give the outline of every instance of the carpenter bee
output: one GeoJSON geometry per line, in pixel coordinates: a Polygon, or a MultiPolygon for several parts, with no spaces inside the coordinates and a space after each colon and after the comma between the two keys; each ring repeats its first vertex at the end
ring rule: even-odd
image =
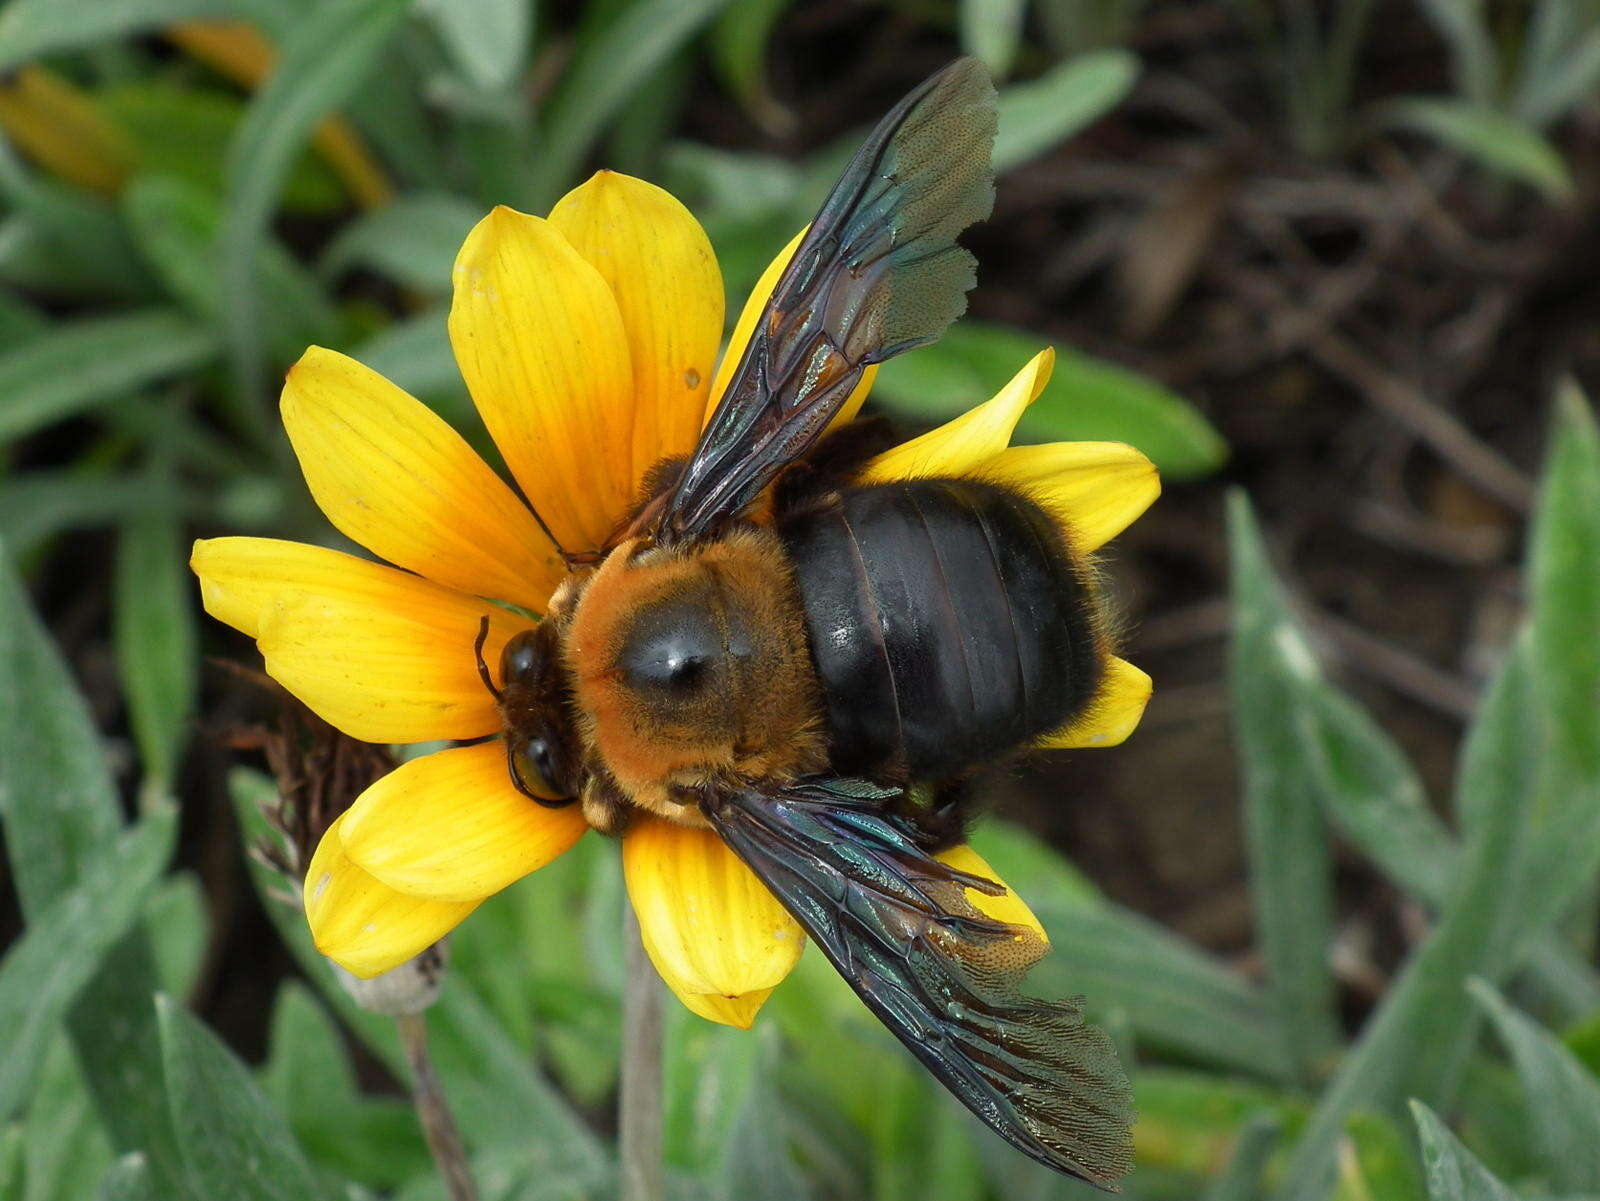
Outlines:
{"type": "Polygon", "coordinates": [[[948,867],[934,855],[958,840],[970,810],[962,783],[976,767],[1024,746],[1083,711],[1101,679],[1108,653],[1088,569],[1034,500],[1000,485],[961,477],[866,485],[853,481],[874,448],[849,426],[829,435],[828,426],[869,366],[936,339],[964,309],[975,260],[955,239],[993,206],[994,89],[980,64],[962,59],[925,81],[888,114],[853,158],[784,269],[727,389],[688,459],[656,468],[633,514],[602,548],[564,553],[575,567],[539,624],[504,648],[499,698],[513,782],[539,804],[580,803],[591,826],[615,833],[639,810],[715,832],[768,885],[872,1011],[970,1110],[1022,1151],[1053,1168],[1110,1190],[1130,1167],[1131,1092],[1108,1037],[1082,1019],[1079,1000],[1045,1003],[1022,994],[1019,981],[1047,947],[1033,932],[984,917],[966,893],[1000,894],[999,885],[948,867]]]}

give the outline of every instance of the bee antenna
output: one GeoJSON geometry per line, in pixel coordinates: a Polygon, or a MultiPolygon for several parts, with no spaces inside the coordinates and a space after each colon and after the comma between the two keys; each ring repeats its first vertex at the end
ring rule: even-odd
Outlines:
{"type": "Polygon", "coordinates": [[[498,703],[503,701],[502,692],[494,683],[483,653],[490,626],[490,618],[485,614],[481,619],[479,629],[474,644],[474,652],[478,673],[486,688],[498,703]]]}
{"type": "Polygon", "coordinates": [[[569,570],[585,562],[587,557],[566,551],[549,526],[533,504],[524,497],[524,501],[538,526],[549,540],[569,570]]]}

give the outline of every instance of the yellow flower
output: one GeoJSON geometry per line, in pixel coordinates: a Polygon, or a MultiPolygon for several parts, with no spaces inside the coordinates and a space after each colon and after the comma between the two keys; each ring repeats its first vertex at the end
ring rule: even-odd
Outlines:
{"type": "MultiPolygon", "coordinates": [[[[560,554],[515,492],[428,408],[359,363],[315,347],[288,373],[281,414],[313,495],[335,528],[393,566],[321,548],[252,537],[198,541],[192,559],[208,612],[256,639],[269,674],[333,725],[357,739],[385,743],[475,739],[500,730],[496,703],[478,676],[472,648],[482,617],[490,617],[485,660],[497,665],[503,645],[530,622],[492,600],[540,613],[567,571],[560,554]]],[[[754,290],[716,373],[724,304],[720,274],[707,236],[685,208],[659,187],[604,171],[562,199],[547,220],[497,208],[469,234],[456,263],[449,335],[472,398],[519,487],[565,548],[598,547],[620,520],[649,466],[690,450],[795,243],[784,250],[754,290]]],[[[586,829],[578,804],[552,810],[529,801],[512,786],[500,742],[491,741],[416,757],[368,789],[326,834],[305,878],[306,913],[320,950],[355,974],[369,977],[405,961],[448,932],[484,899],[563,853],[586,829]]],[[[622,839],[626,882],[651,959],[688,1008],[712,1020],[745,1027],[803,951],[801,928],[715,834],[640,814],[622,839]]],[[[1158,494],[1157,474],[1142,454],[1116,443],[1008,447],[1017,418],[1047,383],[1053,355],[1045,350],[989,403],[872,461],[866,472],[873,480],[966,472],[1021,485],[1059,519],[1078,550],[1089,554],[1131,522],[1158,494]]],[[[1111,745],[1136,726],[1151,686],[1144,673],[1116,658],[1088,715],[1044,741],[1049,746],[1111,745]]],[[[969,894],[980,910],[1039,929],[1018,899],[969,894]]],[[[969,848],[957,848],[949,861],[980,875],[994,875],[969,848]]],[[[858,409],[870,378],[846,406],[845,421],[858,409]]]]}

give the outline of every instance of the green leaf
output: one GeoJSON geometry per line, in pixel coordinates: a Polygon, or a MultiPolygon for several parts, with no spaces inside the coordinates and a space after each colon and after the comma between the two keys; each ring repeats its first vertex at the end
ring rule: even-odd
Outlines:
{"type": "Polygon", "coordinates": [[[1510,1052],[1526,1097],[1529,1125],[1549,1179],[1557,1189],[1570,1192],[1600,1191],[1600,1081],[1555,1037],[1509,1005],[1491,985],[1479,979],[1470,986],[1475,999],[1492,1020],[1502,1041],[1510,1052]]]}
{"type": "Polygon", "coordinates": [[[1574,183],[1559,152],[1534,128],[1509,115],[1453,98],[1418,97],[1391,102],[1382,109],[1387,123],[1435,138],[1488,170],[1535,187],[1556,200],[1572,195],[1574,183]]]}
{"type": "Polygon", "coordinates": [[[1484,0],[1421,0],[1421,6],[1450,46],[1457,89],[1460,93],[1477,104],[1486,105],[1492,103],[1499,89],[1499,54],[1492,29],[1486,18],[1484,0]]]}
{"type": "Polygon", "coordinates": [[[478,203],[447,193],[416,193],[368,213],[345,226],[323,255],[320,270],[327,280],[357,266],[375,270],[402,285],[430,295],[449,295],[454,261],[468,233],[484,214],[478,203]]]}
{"type": "MultiPolygon", "coordinates": [[[[144,78],[95,93],[95,101],[108,117],[126,130],[134,145],[135,176],[167,176],[202,193],[216,211],[226,186],[226,166],[230,143],[247,110],[247,101],[235,94],[159,78],[144,78]]],[[[346,204],[345,186],[323,159],[308,147],[296,159],[283,186],[282,207],[297,214],[324,215],[346,204]]]]}
{"type": "MultiPolygon", "coordinates": [[[[80,881],[98,853],[114,842],[120,828],[120,805],[99,750],[99,737],[66,668],[38,620],[0,546],[0,806],[14,881],[26,918],[33,919],[80,881]]],[[[73,1008],[68,1026],[101,1115],[120,1148],[146,1150],[166,1198],[185,1198],[173,1134],[163,1106],[149,1104],[162,1088],[159,1053],[149,999],[155,972],[143,938],[132,934],[113,950],[73,1008]]]]}
{"type": "Polygon", "coordinates": [[[9,142],[0,137],[0,194],[14,213],[6,224],[6,243],[0,247],[0,277],[45,294],[143,301],[151,295],[151,282],[134,253],[109,201],[69,186],[35,178],[21,163],[9,142]]]}
{"type": "Polygon", "coordinates": [[[1449,1130],[1427,1105],[1413,1100],[1411,1106],[1421,1142],[1430,1201],[1517,1201],[1515,1195],[1493,1176],[1449,1130]]]}
{"type": "Polygon", "coordinates": [[[171,1117],[193,1189],[199,1196],[237,1201],[309,1201],[327,1195],[281,1115],[267,1101],[248,1069],[204,1024],[166,996],[160,996],[156,1005],[171,1117]]]}
{"type": "Polygon", "coordinates": [[[1268,1160],[1282,1136],[1282,1123],[1276,1114],[1267,1113],[1253,1117],[1240,1132],[1237,1143],[1225,1166],[1204,1193],[1203,1201],[1254,1201],[1259,1195],[1260,1182],[1268,1160]]]}
{"type": "Polygon", "coordinates": [[[1537,716],[1532,701],[1531,651],[1523,638],[1505,662],[1474,723],[1464,755],[1459,792],[1475,797],[1476,822],[1469,828],[1457,882],[1435,928],[1420,949],[1410,957],[1321,1096],[1274,1195],[1281,1201],[1320,1196],[1331,1182],[1335,1152],[1347,1116],[1357,1108],[1393,1108],[1407,1096],[1446,1101],[1455,1087],[1478,1026],[1464,985],[1475,974],[1495,979],[1504,972],[1512,929],[1518,918],[1513,904],[1527,823],[1526,800],[1535,786],[1539,757],[1537,737],[1529,737],[1528,720],[1537,716]]]}
{"type": "Polygon", "coordinates": [[[44,55],[83,48],[190,19],[226,19],[250,16],[255,6],[247,0],[98,0],[91,4],[62,4],[57,0],[12,0],[0,16],[0,70],[9,70],[44,55]]]}
{"type": "MultiPolygon", "coordinates": [[[[1226,444],[1194,408],[1156,382],[1123,368],[1057,346],[1055,367],[1048,385],[1024,416],[1017,432],[1017,441],[1123,441],[1147,454],[1165,477],[1176,480],[1199,478],[1215,470],[1226,458],[1226,444]]],[[[894,410],[928,421],[949,419],[990,398],[1050,342],[1041,335],[969,320],[955,324],[939,342],[884,363],[874,384],[873,398],[894,410]]]]}
{"type": "Polygon", "coordinates": [[[28,1100],[37,1078],[50,1033],[97,970],[106,952],[127,932],[137,918],[171,854],[175,824],[173,810],[165,807],[130,830],[87,866],[80,882],[32,916],[23,934],[0,961],[0,1029],[5,1029],[11,1050],[0,1062],[0,1120],[7,1118],[28,1100]]]}
{"type": "Polygon", "coordinates": [[[1339,1041],[1334,984],[1327,959],[1332,937],[1332,869],[1328,835],[1316,797],[1317,769],[1303,722],[1296,721],[1298,693],[1317,685],[1316,660],[1290,615],[1247,502],[1235,492],[1229,506],[1234,631],[1231,672],[1235,731],[1245,788],[1245,818],[1255,916],[1271,997],[1292,1058],[1303,1081],[1315,1080],[1339,1041]]]}
{"type": "Polygon", "coordinates": [[[79,468],[68,470],[27,472],[0,484],[0,525],[14,554],[23,559],[44,540],[63,531],[88,526],[111,525],[146,508],[166,505],[167,497],[152,497],[142,478],[133,474],[107,475],[79,468]]]}
{"type": "Polygon", "coordinates": [[[707,39],[713,64],[727,89],[736,96],[749,114],[767,130],[779,133],[793,118],[772,96],[766,64],[768,44],[777,21],[791,5],[792,0],[744,0],[726,8],[713,25],[707,39]]]}
{"type": "Polygon", "coordinates": [[[343,1041],[331,1016],[302,983],[288,980],[280,989],[272,1014],[269,1060],[262,1087],[286,1117],[296,1137],[316,1163],[341,1176],[353,1178],[373,1188],[394,1188],[416,1175],[433,1172],[415,1110],[406,1102],[391,1098],[367,1098],[359,1092],[343,1041]]]}
{"type": "Polygon", "coordinates": [[[168,875],[158,886],[146,907],[143,921],[156,967],[156,977],[162,990],[178,996],[187,995],[195,985],[210,939],[210,911],[198,877],[191,870],[168,875]]]}
{"type": "Polygon", "coordinates": [[[532,38],[533,18],[532,0],[421,0],[417,6],[420,14],[432,22],[453,59],[472,83],[484,90],[509,86],[523,71],[532,38]]]}
{"type": "Polygon", "coordinates": [[[730,0],[633,0],[607,23],[582,36],[557,93],[550,102],[534,166],[533,209],[545,211],[572,182],[597,137],[635,91],[705,24],[728,4],[730,0]]]}
{"type": "Polygon", "coordinates": [[[126,397],[161,379],[197,367],[214,357],[215,343],[209,332],[171,310],[154,309],[123,316],[83,318],[60,322],[25,346],[0,354],[0,394],[7,398],[0,410],[0,444],[103,403],[126,397]]]}
{"type": "Polygon", "coordinates": [[[77,1201],[91,1195],[113,1159],[95,1104],[70,1042],[64,1037],[51,1037],[48,1044],[40,1083],[21,1126],[22,1175],[27,1185],[12,1192],[0,1191],[0,1196],[35,1201],[77,1201]]]}
{"type": "Polygon", "coordinates": [[[1414,1146],[1387,1115],[1365,1111],[1353,1114],[1347,1123],[1345,1147],[1339,1158],[1339,1183],[1331,1201],[1426,1201],[1425,1184],[1416,1161],[1414,1146]]]}
{"type": "Polygon", "coordinates": [[[26,1181],[26,1165],[24,1149],[24,1129],[19,1124],[0,1128],[0,1197],[11,1198],[23,1198],[26,1181]]]}
{"type": "Polygon", "coordinates": [[[295,23],[281,46],[277,66],[252,103],[232,145],[229,162],[227,211],[221,238],[221,278],[229,303],[224,313],[241,417],[258,436],[269,432],[265,413],[258,403],[263,364],[259,329],[262,307],[257,266],[271,216],[281,196],[290,169],[319,121],[357,91],[410,9],[409,0],[329,0],[295,23]]]}
{"type": "Polygon", "coordinates": [[[1102,49],[1075,56],[1035,80],[1004,88],[999,95],[999,125],[993,158],[997,174],[1019,166],[1078,133],[1120,103],[1136,82],[1140,68],[1138,57],[1123,49],[1102,49]]]}
{"type": "MultiPolygon", "coordinates": [[[[179,752],[187,740],[198,687],[198,640],[181,521],[174,508],[138,511],[127,520],[120,533],[114,575],[114,636],[118,665],[132,729],[146,776],[142,786],[148,796],[166,795],[174,783],[179,752]]],[[[173,487],[158,478],[149,482],[154,490],[173,487]]]]}
{"type": "Polygon", "coordinates": [[[103,1178],[96,1201],[161,1201],[151,1175],[146,1157],[142,1153],[132,1152],[117,1160],[103,1178]]]}
{"type": "Polygon", "coordinates": [[[1018,52],[1027,0],[961,0],[959,7],[959,37],[963,51],[982,60],[997,79],[1004,78],[1009,72],[1018,52]]]}
{"type": "Polygon", "coordinates": [[[6,846],[25,917],[38,912],[71,889],[100,850],[114,842],[120,830],[120,805],[99,749],[99,737],[82,698],[7,560],[0,554],[0,816],[5,822],[6,846]]]}
{"type": "MultiPolygon", "coordinates": [[[[1534,128],[1542,130],[1592,95],[1600,82],[1600,29],[1590,25],[1584,28],[1552,32],[1550,41],[1560,44],[1551,46],[1550,62],[1536,62],[1532,53],[1525,53],[1511,107],[1515,114],[1534,128]]],[[[1556,25],[1556,20],[1540,21],[1552,14],[1576,15],[1577,5],[1547,2],[1536,6],[1535,29],[1556,25]]],[[[1536,41],[1536,35],[1530,35],[1530,42],[1536,41]]]]}
{"type": "Polygon", "coordinates": [[[1568,382],[1559,389],[1554,433],[1530,535],[1532,624],[1534,647],[1556,735],[1556,746],[1583,777],[1600,780],[1600,433],[1588,403],[1575,384],[1568,382]]]}
{"type": "MultiPolygon", "coordinates": [[[[162,281],[168,293],[196,315],[219,329],[225,324],[229,302],[216,271],[216,246],[223,219],[219,200],[205,192],[172,176],[154,176],[135,180],[124,192],[122,204],[132,233],[140,251],[162,281]]],[[[263,239],[258,251],[257,276],[261,288],[263,336],[276,361],[286,363],[296,360],[308,344],[338,341],[339,319],[317,280],[275,240],[263,239]]]]}
{"type": "Polygon", "coordinates": [[[98,0],[92,5],[63,5],[55,0],[12,0],[0,17],[0,70],[10,70],[40,56],[76,50],[177,22],[204,19],[218,20],[250,15],[251,5],[244,0],[98,0]]]}
{"type": "Polygon", "coordinates": [[[1433,907],[1443,904],[1460,858],[1454,838],[1433,811],[1415,771],[1387,732],[1349,698],[1321,680],[1296,693],[1295,701],[1305,722],[1319,794],[1327,815],[1340,832],[1398,884],[1433,907]]]}
{"type": "Polygon", "coordinates": [[[676,1004],[666,1014],[663,1061],[663,1132],[664,1158],[669,1165],[702,1177],[725,1170],[729,1156],[729,1148],[743,1108],[757,1081],[762,1057],[759,1037],[700,1019],[676,1004]]]}

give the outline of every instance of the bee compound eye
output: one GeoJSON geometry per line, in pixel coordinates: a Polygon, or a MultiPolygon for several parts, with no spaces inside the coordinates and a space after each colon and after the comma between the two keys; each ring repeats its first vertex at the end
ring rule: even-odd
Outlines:
{"type": "Polygon", "coordinates": [[[508,683],[523,680],[532,674],[543,659],[537,628],[519,632],[506,643],[501,656],[501,680],[508,683]]]}
{"type": "Polygon", "coordinates": [[[564,788],[558,754],[547,738],[535,736],[513,743],[510,750],[510,766],[521,788],[539,800],[558,801],[567,799],[567,792],[564,788]]]}

